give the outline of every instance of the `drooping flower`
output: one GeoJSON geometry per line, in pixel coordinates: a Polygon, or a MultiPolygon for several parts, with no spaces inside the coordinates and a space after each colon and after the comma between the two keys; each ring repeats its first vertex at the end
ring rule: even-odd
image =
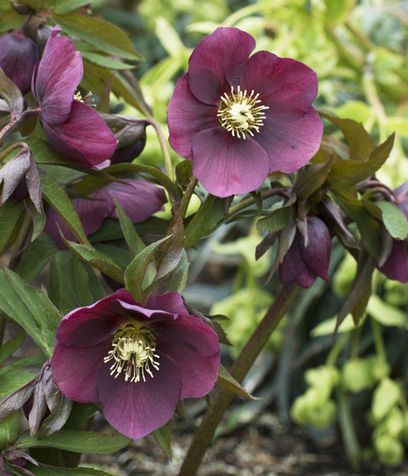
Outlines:
{"type": "Polygon", "coordinates": [[[217,379],[220,363],[219,343],[215,331],[200,318],[189,313],[180,295],[174,292],[148,298],[144,304],[136,303],[127,291],[121,289],[90,306],[75,309],[64,317],[57,330],[56,345],[51,361],[54,383],[67,398],[82,403],[101,402],[103,415],[118,431],[133,439],[141,438],[170,421],[180,398],[201,398],[211,391],[217,379]]]}
{"type": "MultiPolygon", "coordinates": [[[[85,198],[77,198],[73,199],[73,204],[81,220],[84,229],[87,235],[94,233],[101,227],[105,219],[110,218],[117,218],[117,212],[115,204],[115,200],[120,204],[133,223],[138,223],[145,220],[161,209],[165,202],[166,198],[163,190],[155,185],[147,181],[139,179],[122,179],[121,182],[113,182],[91,194],[85,198]]],[[[73,235],[57,212],[51,209],[48,213],[45,231],[60,247],[64,247],[59,231],[59,228],[65,237],[70,240],[74,239],[73,235]]]]}
{"type": "Polygon", "coordinates": [[[83,67],[82,58],[70,39],[60,35],[60,27],[54,27],[46,44],[43,55],[33,74],[32,89],[34,96],[41,108],[40,116],[44,130],[51,145],[59,152],[70,160],[80,163],[85,166],[101,168],[108,164],[108,160],[112,155],[116,147],[117,142],[113,134],[97,112],[80,100],[74,99],[74,95],[83,75],[83,67]]]}
{"type": "MultiPolygon", "coordinates": [[[[399,281],[403,283],[408,283],[408,239],[400,240],[394,239],[393,242],[391,251],[385,263],[379,268],[388,278],[399,281]]],[[[403,184],[394,191],[396,203],[400,209],[408,219],[408,181],[403,184]]]]}
{"type": "Polygon", "coordinates": [[[8,77],[17,85],[24,95],[30,88],[33,71],[39,56],[39,49],[35,42],[21,32],[12,32],[0,36],[0,66],[8,77]]]}
{"type": "Polygon", "coordinates": [[[215,32],[202,40],[190,56],[188,73],[179,78],[168,108],[168,120],[171,145],[176,152],[192,161],[194,174],[211,194],[222,197],[253,191],[259,188],[268,174],[276,171],[293,173],[307,163],[318,150],[322,135],[322,123],[317,112],[311,105],[317,94],[317,81],[315,72],[301,62],[287,58],[281,58],[267,51],[261,51],[249,56],[255,47],[255,40],[248,34],[236,28],[218,28],[215,32]]]}
{"type": "Polygon", "coordinates": [[[330,233],[327,227],[323,221],[316,217],[308,217],[306,226],[307,240],[298,231],[290,248],[279,267],[279,275],[280,281],[284,284],[295,282],[302,287],[307,288],[311,286],[318,276],[328,281],[328,272],[330,259],[331,243],[330,233]]]}

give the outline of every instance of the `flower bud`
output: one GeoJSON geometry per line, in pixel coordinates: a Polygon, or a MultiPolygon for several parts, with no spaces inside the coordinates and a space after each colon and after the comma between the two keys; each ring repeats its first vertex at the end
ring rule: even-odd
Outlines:
{"type": "Polygon", "coordinates": [[[310,287],[318,276],[326,280],[328,279],[328,272],[330,257],[331,240],[329,230],[323,221],[316,217],[308,217],[305,228],[305,237],[297,232],[292,245],[279,267],[279,278],[283,284],[294,282],[305,288],[310,287]]]}
{"type": "Polygon", "coordinates": [[[371,387],[375,382],[375,381],[372,377],[370,366],[371,366],[371,360],[361,359],[354,359],[346,362],[342,370],[342,381],[345,388],[349,391],[353,393],[358,393],[371,387]]]}
{"type": "Polygon", "coordinates": [[[402,462],[404,451],[403,447],[401,443],[398,439],[387,434],[380,434],[374,438],[374,444],[378,457],[379,461],[383,464],[387,466],[397,466],[402,462]]]}
{"type": "Polygon", "coordinates": [[[29,38],[20,32],[13,32],[0,36],[0,66],[8,77],[17,85],[24,95],[30,88],[33,71],[34,67],[38,60],[39,56],[39,50],[37,45],[29,38]]]}

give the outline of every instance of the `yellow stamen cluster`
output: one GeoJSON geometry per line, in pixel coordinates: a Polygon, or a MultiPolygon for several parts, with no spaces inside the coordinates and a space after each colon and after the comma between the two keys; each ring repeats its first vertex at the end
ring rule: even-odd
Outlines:
{"type": "Polygon", "coordinates": [[[262,105],[259,99],[259,93],[256,93],[252,90],[248,95],[247,90],[242,91],[238,85],[236,92],[232,86],[230,94],[225,93],[221,98],[221,103],[219,107],[217,115],[221,126],[231,133],[233,137],[245,139],[247,134],[254,137],[254,131],[259,132],[260,127],[264,126],[265,112],[270,107],[262,105]]]}
{"type": "Polygon", "coordinates": [[[140,381],[146,382],[146,373],[153,379],[153,369],[159,371],[159,355],[155,354],[156,348],[156,340],[150,329],[130,324],[117,332],[114,336],[112,343],[112,348],[104,359],[104,362],[107,363],[113,360],[110,370],[110,374],[116,378],[120,376],[123,372],[125,381],[136,383],[140,381]]]}

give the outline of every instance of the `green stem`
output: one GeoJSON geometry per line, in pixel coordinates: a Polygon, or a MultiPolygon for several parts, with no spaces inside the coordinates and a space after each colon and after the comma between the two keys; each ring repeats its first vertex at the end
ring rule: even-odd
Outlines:
{"type": "MultiPolygon", "coordinates": [[[[250,196],[229,209],[229,214],[228,218],[229,218],[236,213],[244,209],[249,206],[255,202],[255,198],[252,196],[250,196]]],[[[283,187],[281,188],[272,188],[265,191],[261,193],[262,200],[263,199],[276,195],[281,195],[286,198],[288,195],[288,189],[283,187]]]]}
{"type": "Polygon", "coordinates": [[[192,177],[190,181],[187,186],[187,187],[178,207],[176,212],[178,216],[182,219],[185,217],[191,198],[193,194],[198,181],[199,180],[194,177],[192,177]]]}
{"type": "MultiPolygon", "coordinates": [[[[268,310],[264,317],[253,333],[240,353],[230,371],[231,375],[239,382],[241,382],[268,341],[270,336],[289,309],[300,289],[294,284],[289,284],[282,287],[274,302],[268,310]]],[[[205,453],[224,414],[234,398],[234,394],[223,388],[217,385],[212,402],[197,431],[180,470],[179,476],[192,476],[196,475],[205,453]]]]}
{"type": "Polygon", "coordinates": [[[372,318],[371,320],[371,324],[373,332],[374,342],[377,354],[382,361],[387,362],[386,353],[384,345],[383,338],[381,332],[381,327],[379,323],[372,318]]]}
{"type": "Polygon", "coordinates": [[[335,342],[330,351],[328,356],[326,360],[326,365],[329,366],[334,366],[336,362],[339,355],[345,346],[348,340],[348,334],[341,334],[335,342]]]}
{"type": "Polygon", "coordinates": [[[155,130],[160,146],[167,174],[171,180],[175,181],[175,175],[172,162],[167,144],[167,141],[164,135],[161,127],[159,123],[152,117],[148,117],[147,121],[152,125],[155,130]]]}

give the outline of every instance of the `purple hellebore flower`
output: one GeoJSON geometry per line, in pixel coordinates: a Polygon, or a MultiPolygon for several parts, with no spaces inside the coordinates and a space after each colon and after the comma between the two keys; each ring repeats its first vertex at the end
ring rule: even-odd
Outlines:
{"type": "Polygon", "coordinates": [[[304,237],[297,232],[292,245],[279,267],[279,275],[280,281],[284,284],[295,282],[300,286],[306,288],[310,287],[318,276],[326,280],[329,279],[328,273],[330,258],[331,242],[330,233],[327,227],[323,221],[316,217],[307,217],[307,234],[308,238],[306,246],[304,237]]]}
{"type": "Polygon", "coordinates": [[[255,47],[255,40],[248,34],[236,28],[217,28],[215,32],[201,40],[190,57],[188,72],[178,80],[168,108],[168,122],[170,134],[170,143],[174,150],[193,162],[193,173],[210,193],[222,197],[249,192],[259,188],[268,174],[274,172],[292,173],[306,164],[319,149],[323,128],[319,115],[311,105],[317,94],[317,81],[315,72],[302,63],[292,59],[279,57],[267,51],[260,51],[248,57],[255,47]]]}
{"type": "Polygon", "coordinates": [[[218,338],[214,330],[198,317],[190,314],[185,306],[180,294],[173,292],[159,296],[149,297],[143,305],[135,302],[129,292],[121,289],[90,306],[75,309],[64,317],[57,330],[56,345],[51,361],[54,382],[62,393],[69,399],[83,403],[101,402],[103,414],[110,424],[123,434],[134,439],[141,438],[167,423],[172,416],[180,398],[200,398],[209,393],[216,383],[220,365],[220,354],[218,338]]]}
{"type": "MultiPolygon", "coordinates": [[[[145,220],[161,209],[166,200],[165,194],[163,190],[155,185],[145,180],[135,179],[122,179],[122,182],[113,182],[91,194],[86,198],[77,198],[73,199],[73,204],[80,218],[87,236],[94,233],[101,227],[105,219],[110,218],[117,218],[117,211],[115,205],[115,200],[120,204],[133,223],[138,223],[145,220]]],[[[58,228],[60,229],[65,237],[70,240],[75,239],[71,232],[65,224],[59,214],[55,211],[51,209],[48,213],[45,231],[61,248],[65,247],[60,235],[58,228]]]]}
{"type": "Polygon", "coordinates": [[[13,32],[0,36],[0,66],[8,77],[17,85],[24,95],[30,88],[33,71],[39,56],[39,49],[35,42],[26,36],[21,32],[13,32]]]}
{"type": "Polygon", "coordinates": [[[73,161],[89,167],[101,168],[106,166],[116,147],[117,141],[109,128],[104,122],[99,114],[89,106],[79,100],[74,99],[74,94],[83,76],[83,67],[82,58],[70,39],[60,35],[60,27],[54,27],[46,44],[42,58],[34,71],[32,82],[32,90],[35,98],[40,106],[40,116],[44,130],[51,145],[60,153],[73,161]]]}
{"type": "MultiPolygon", "coordinates": [[[[389,256],[383,266],[379,268],[388,278],[399,281],[403,283],[408,283],[408,245],[407,240],[393,240],[393,245],[389,256]]],[[[405,182],[404,184],[397,188],[394,192],[398,206],[408,219],[408,182],[405,182]]]]}

